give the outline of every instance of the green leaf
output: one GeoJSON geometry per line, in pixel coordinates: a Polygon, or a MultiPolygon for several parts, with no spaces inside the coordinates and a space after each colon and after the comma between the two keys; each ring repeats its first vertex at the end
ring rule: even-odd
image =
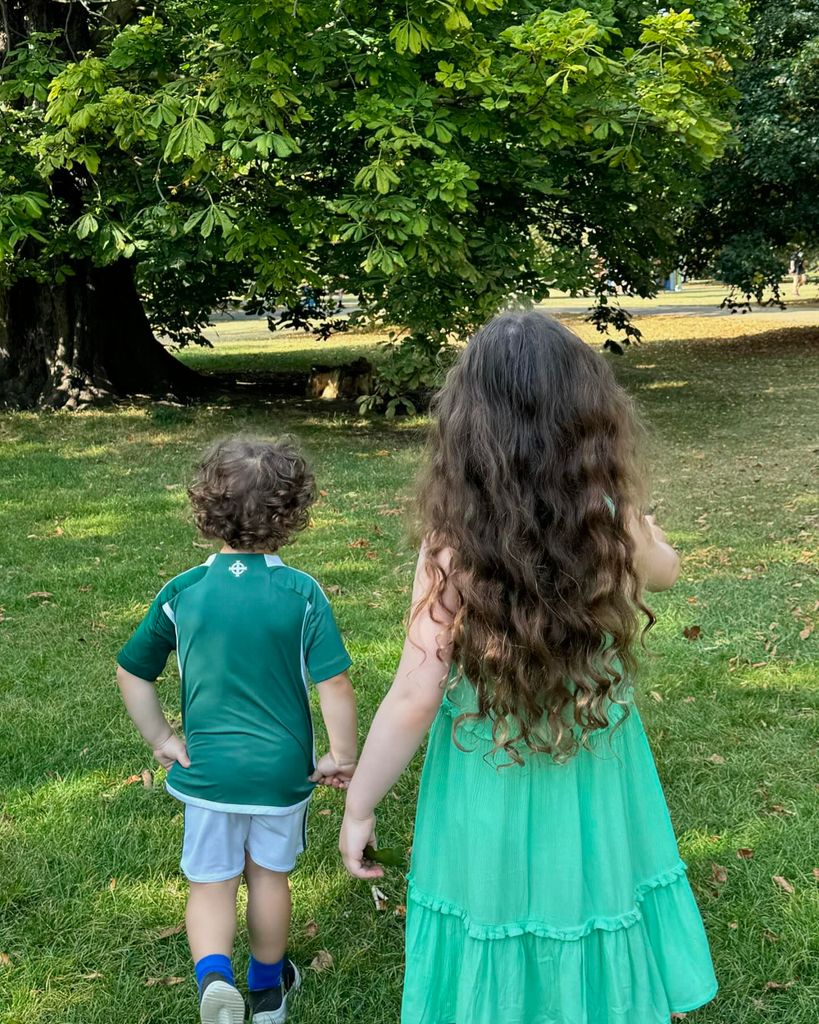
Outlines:
{"type": "Polygon", "coordinates": [[[369,861],[391,867],[403,867],[406,862],[404,851],[398,848],[382,848],[376,849],[367,844],[364,851],[364,858],[369,861]]]}

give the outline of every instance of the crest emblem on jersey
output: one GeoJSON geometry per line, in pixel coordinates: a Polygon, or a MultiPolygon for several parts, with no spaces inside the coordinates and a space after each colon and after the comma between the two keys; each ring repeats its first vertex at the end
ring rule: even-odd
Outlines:
{"type": "Polygon", "coordinates": [[[229,566],[229,571],[237,578],[238,578],[247,571],[247,566],[239,560],[237,560],[229,566]]]}

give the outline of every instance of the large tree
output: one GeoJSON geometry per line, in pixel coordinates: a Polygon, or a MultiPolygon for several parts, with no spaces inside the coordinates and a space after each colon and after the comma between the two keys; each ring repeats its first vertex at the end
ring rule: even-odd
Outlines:
{"type": "Polygon", "coordinates": [[[819,0],[749,0],[750,45],[738,67],[735,79],[738,100],[735,118],[735,140],[725,157],[715,162],[702,183],[700,201],[691,211],[683,245],[691,270],[712,272],[749,298],[778,297],[778,287],[792,251],[799,248],[819,254],[819,0]]]}
{"type": "Polygon", "coordinates": [[[73,402],[105,389],[121,393],[191,386],[181,366],[153,338],[160,332],[181,343],[197,339],[211,309],[240,295],[262,309],[295,301],[301,283],[344,285],[357,293],[363,312],[426,339],[467,332],[511,297],[538,300],[552,287],[603,292],[608,278],[637,294],[652,293],[658,265],[675,250],[674,211],[687,201],[692,181],[725,148],[728,63],[740,14],[739,0],[709,3],[697,16],[638,2],[587,0],[585,8],[496,0],[301,2],[297,0],[162,0],[141,4],[133,0],[0,0],[3,60],[0,84],[0,315],[6,336],[0,349],[0,399],[25,404],[73,402]]]}

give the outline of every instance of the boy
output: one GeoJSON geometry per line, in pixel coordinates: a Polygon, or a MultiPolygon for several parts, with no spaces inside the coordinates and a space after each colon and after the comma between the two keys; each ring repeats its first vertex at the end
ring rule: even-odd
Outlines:
{"type": "Polygon", "coordinates": [[[346,789],[357,758],[355,698],[347,673],[350,663],[326,596],[312,576],[286,566],[276,552],[307,524],[315,493],[314,475],[288,441],[228,439],[208,450],[188,491],[197,525],[204,536],[222,540],[222,551],[167,583],[118,657],[118,682],[129,714],[167,773],[167,791],[185,804],[185,830],[181,868],[191,884],[185,922],[198,983],[201,1024],[243,1024],[246,1005],[234,982],[231,959],[236,923],[236,894],[243,874],[248,888],[247,921],[251,952],[248,979],[251,1019],[257,1024],[283,1024],[288,998],[300,985],[299,971],[285,956],[291,909],[288,875],[304,847],[307,807],[315,782],[346,789]],[[153,684],[174,649],[180,669],[184,740],[176,735],[163,714],[153,684]],[[318,685],[321,712],[329,734],[330,752],[315,763],[307,677],[318,685]]]}

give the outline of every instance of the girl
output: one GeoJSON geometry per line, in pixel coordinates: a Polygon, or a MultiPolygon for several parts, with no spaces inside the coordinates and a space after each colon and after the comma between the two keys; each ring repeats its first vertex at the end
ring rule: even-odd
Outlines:
{"type": "Polygon", "coordinates": [[[667,1024],[672,1013],[690,1011],[714,997],[716,984],[703,926],[678,852],[662,791],[631,690],[636,642],[654,620],[641,594],[672,587],[678,572],[677,556],[644,508],[632,408],[605,361],[563,325],[535,313],[499,315],[471,340],[437,399],[428,470],[420,493],[424,540],[416,573],[408,635],[394,684],[377,712],[348,794],[340,846],[346,866],[358,878],[378,878],[382,870],[364,859],[364,847],[374,840],[374,809],[408,764],[432,723],[419,797],[408,895],[406,969],[401,1024],[667,1024]]]}

